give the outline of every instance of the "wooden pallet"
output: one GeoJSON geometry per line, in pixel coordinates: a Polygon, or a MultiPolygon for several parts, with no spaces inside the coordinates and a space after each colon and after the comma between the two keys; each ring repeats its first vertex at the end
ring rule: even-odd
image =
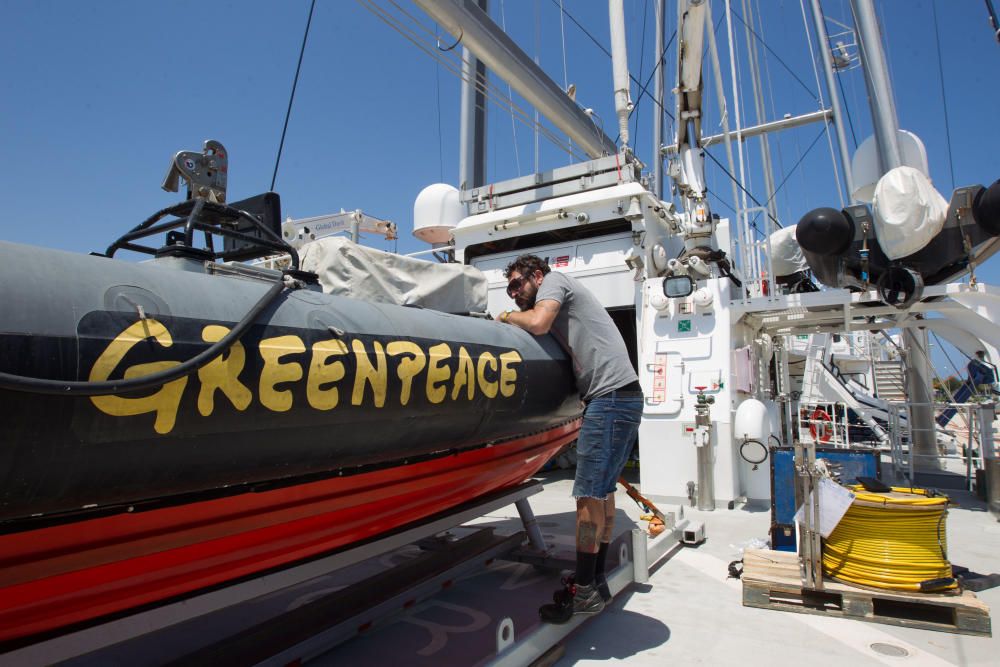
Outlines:
{"type": "Polygon", "coordinates": [[[956,595],[905,592],[860,588],[825,578],[823,591],[804,590],[801,585],[797,553],[765,550],[747,550],[744,555],[743,588],[743,602],[746,606],[848,618],[865,621],[970,635],[992,636],[989,607],[968,590],[956,595]]]}

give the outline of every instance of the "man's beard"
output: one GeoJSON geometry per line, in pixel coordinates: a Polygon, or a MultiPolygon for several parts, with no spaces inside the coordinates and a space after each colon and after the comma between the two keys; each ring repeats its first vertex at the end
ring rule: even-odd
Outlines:
{"type": "Polygon", "coordinates": [[[533,308],[536,300],[535,295],[528,297],[519,295],[519,296],[515,298],[515,304],[519,307],[521,311],[529,310],[533,308]]]}

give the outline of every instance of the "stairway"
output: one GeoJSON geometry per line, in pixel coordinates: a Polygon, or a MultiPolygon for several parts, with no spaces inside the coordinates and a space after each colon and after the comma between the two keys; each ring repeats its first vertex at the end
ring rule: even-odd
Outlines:
{"type": "Polygon", "coordinates": [[[906,401],[905,372],[902,362],[898,361],[874,361],[874,370],[875,394],[878,398],[888,401],[901,403],[906,401]]]}

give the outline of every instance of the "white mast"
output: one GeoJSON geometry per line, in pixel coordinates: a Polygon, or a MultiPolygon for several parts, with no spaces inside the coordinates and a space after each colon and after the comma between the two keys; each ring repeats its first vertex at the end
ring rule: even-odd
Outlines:
{"type": "Polygon", "coordinates": [[[619,132],[622,148],[626,147],[629,142],[628,120],[634,105],[630,97],[630,86],[627,62],[627,50],[626,45],[623,0],[609,0],[609,12],[612,54],[615,107],[619,126],[619,132]]]}
{"type": "MultiPolygon", "coordinates": [[[[863,61],[863,70],[869,95],[881,173],[885,173],[903,164],[898,141],[898,122],[877,20],[871,0],[851,0],[863,61]]],[[[912,450],[918,467],[936,469],[940,467],[936,445],[936,426],[933,418],[932,395],[930,388],[931,369],[927,352],[928,344],[926,329],[906,327],[901,332],[907,356],[907,395],[911,405],[911,436],[912,450]]]]}

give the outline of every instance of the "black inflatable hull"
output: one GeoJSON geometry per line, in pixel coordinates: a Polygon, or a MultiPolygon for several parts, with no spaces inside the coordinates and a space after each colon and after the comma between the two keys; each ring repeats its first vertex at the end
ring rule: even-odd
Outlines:
{"type": "Polygon", "coordinates": [[[1000,181],[987,189],[977,186],[961,188],[954,193],[943,229],[918,252],[891,261],[878,243],[871,214],[866,206],[849,206],[842,213],[831,209],[817,209],[804,216],[797,226],[796,235],[814,277],[829,287],[862,288],[866,285],[880,285],[888,293],[907,289],[907,284],[895,286],[896,281],[911,282],[900,271],[912,272],[923,285],[936,284],[952,279],[964,271],[972,260],[978,260],[977,252],[1000,233],[1000,215],[986,203],[992,203],[1000,189],[1000,181]]]}
{"type": "MultiPolygon", "coordinates": [[[[9,388],[0,391],[0,410],[8,437],[0,453],[0,600],[0,641],[27,636],[223,582],[334,549],[523,481],[577,434],[581,408],[566,355],[555,341],[487,320],[331,296],[311,289],[284,293],[232,348],[194,373],[152,389],[107,397],[44,395],[9,388]],[[367,518],[390,511],[394,515],[372,524],[367,518]]],[[[226,333],[272,285],[266,280],[208,275],[186,260],[137,264],[0,243],[0,296],[7,305],[0,317],[0,371],[12,375],[67,381],[140,377],[190,359],[226,333]]]]}

